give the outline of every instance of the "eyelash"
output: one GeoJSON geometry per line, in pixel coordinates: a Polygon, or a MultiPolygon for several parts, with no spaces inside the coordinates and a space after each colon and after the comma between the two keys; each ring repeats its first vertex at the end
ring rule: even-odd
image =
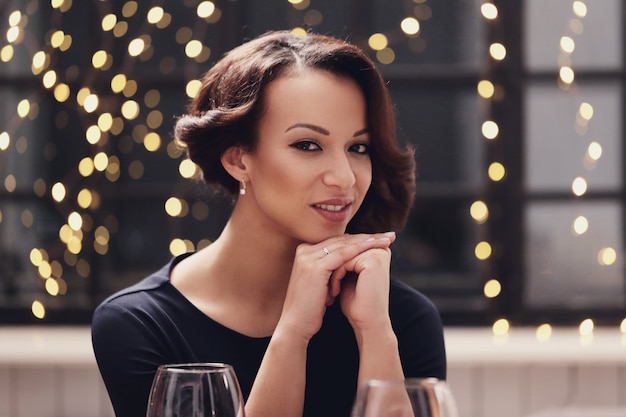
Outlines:
{"type": "MultiPolygon", "coordinates": [[[[313,141],[307,140],[302,140],[289,145],[294,148],[305,152],[309,152],[320,151],[321,149],[320,145],[313,141]],[[312,145],[316,148],[311,149],[312,145]]],[[[366,143],[357,143],[350,146],[349,150],[361,155],[369,154],[370,145],[366,143]]]]}

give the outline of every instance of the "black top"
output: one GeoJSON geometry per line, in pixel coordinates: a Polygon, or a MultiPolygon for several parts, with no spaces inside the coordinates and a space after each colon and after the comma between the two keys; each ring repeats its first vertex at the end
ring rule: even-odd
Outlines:
{"type": "MultiPolygon", "coordinates": [[[[189,254],[175,258],[160,270],[136,284],[109,297],[95,311],[92,324],[93,347],[98,364],[117,417],[144,417],[152,381],[158,366],[165,363],[220,362],[231,364],[236,372],[244,397],[248,397],[255,377],[271,337],[256,338],[245,336],[218,323],[200,311],[170,283],[169,277],[172,267],[189,254]]],[[[349,417],[355,393],[359,361],[359,353],[352,328],[339,307],[339,301],[326,310],[321,330],[309,341],[304,416],[349,417]]],[[[446,377],[446,361],[442,326],[439,314],[435,307],[425,296],[403,283],[392,279],[390,290],[390,318],[399,343],[400,356],[406,377],[446,377]]],[[[289,379],[289,369],[285,369],[285,377],[289,379]]]]}

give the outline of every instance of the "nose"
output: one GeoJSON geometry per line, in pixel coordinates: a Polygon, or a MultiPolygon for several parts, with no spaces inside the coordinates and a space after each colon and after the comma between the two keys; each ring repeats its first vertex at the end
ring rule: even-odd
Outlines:
{"type": "Polygon", "coordinates": [[[348,189],[356,183],[355,173],[348,155],[344,152],[338,153],[329,158],[326,163],[327,165],[323,176],[323,180],[326,185],[344,190],[348,189]]]}

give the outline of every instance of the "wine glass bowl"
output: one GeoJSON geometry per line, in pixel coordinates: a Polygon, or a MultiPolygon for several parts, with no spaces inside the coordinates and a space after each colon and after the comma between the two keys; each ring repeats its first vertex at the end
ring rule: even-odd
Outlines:
{"type": "Polygon", "coordinates": [[[358,389],[352,412],[352,417],[458,417],[455,400],[449,387],[445,381],[434,378],[409,378],[405,380],[389,380],[373,379],[364,382],[358,389]]]}
{"type": "Polygon", "coordinates": [[[151,389],[146,417],[244,417],[244,408],[242,395],[236,375],[231,365],[219,363],[188,363],[186,364],[169,364],[160,366],[155,375],[151,389]]]}

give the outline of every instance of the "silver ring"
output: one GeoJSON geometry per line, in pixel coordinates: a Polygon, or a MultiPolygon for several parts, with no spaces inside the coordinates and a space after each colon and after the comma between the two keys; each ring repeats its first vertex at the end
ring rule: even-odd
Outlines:
{"type": "Polygon", "coordinates": [[[330,253],[329,249],[328,248],[324,246],[322,249],[324,253],[324,255],[329,255],[330,253]]]}

